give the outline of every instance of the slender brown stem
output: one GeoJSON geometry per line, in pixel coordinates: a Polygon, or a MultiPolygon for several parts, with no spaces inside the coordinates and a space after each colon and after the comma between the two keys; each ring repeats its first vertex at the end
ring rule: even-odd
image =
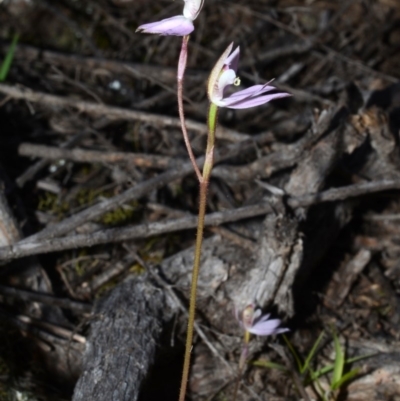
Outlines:
{"type": "Polygon", "coordinates": [[[197,231],[195,251],[191,285],[189,313],[188,325],[185,349],[184,362],[179,401],[185,400],[189,371],[194,329],[197,285],[200,267],[201,250],[204,230],[204,221],[206,209],[208,187],[213,164],[213,158],[215,138],[215,134],[217,123],[217,106],[211,104],[209,109],[208,124],[209,131],[207,144],[205,161],[203,169],[203,173],[200,178],[200,190],[199,209],[197,231]]]}
{"type": "Polygon", "coordinates": [[[191,161],[197,177],[200,183],[202,180],[202,176],[198,166],[192,149],[187,131],[185,119],[184,115],[183,98],[183,85],[184,73],[186,68],[187,56],[187,48],[189,39],[189,35],[187,35],[182,37],[182,45],[179,60],[178,66],[177,81],[177,90],[178,108],[182,131],[185,144],[191,161]]]}
{"type": "Polygon", "coordinates": [[[199,273],[202,243],[203,239],[204,223],[204,219],[206,208],[206,200],[209,181],[205,180],[200,183],[200,199],[197,231],[195,253],[192,276],[189,311],[189,316],[186,341],[184,362],[179,401],[184,401],[186,393],[188,379],[189,375],[190,361],[193,337],[193,331],[195,316],[197,285],[199,273]]]}

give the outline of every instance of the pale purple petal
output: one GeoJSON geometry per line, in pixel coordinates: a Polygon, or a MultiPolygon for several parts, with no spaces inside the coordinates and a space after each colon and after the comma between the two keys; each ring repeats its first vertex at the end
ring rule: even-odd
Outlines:
{"type": "Polygon", "coordinates": [[[253,327],[246,329],[251,333],[256,335],[263,336],[277,334],[279,330],[283,330],[278,328],[281,322],[279,319],[271,319],[273,320],[260,321],[254,324],[253,327]]]}
{"type": "MultiPolygon", "coordinates": [[[[258,323],[266,321],[269,319],[270,314],[265,314],[267,315],[263,315],[256,323],[258,323]]],[[[261,310],[259,308],[260,313],[259,315],[261,314],[261,310]]]]}
{"type": "Polygon", "coordinates": [[[155,34],[165,35],[184,36],[190,34],[194,29],[194,25],[190,19],[186,18],[182,15],[180,15],[165,19],[157,22],[145,24],[138,27],[136,31],[139,32],[155,34]]]}
{"type": "Polygon", "coordinates": [[[240,54],[240,47],[238,46],[227,58],[225,61],[224,65],[228,66],[228,67],[236,72],[237,71],[240,54]]]}
{"type": "Polygon", "coordinates": [[[232,109],[243,109],[253,107],[267,103],[275,99],[287,97],[292,95],[286,93],[278,93],[274,94],[256,97],[250,97],[246,99],[237,101],[239,100],[235,99],[230,100],[230,97],[223,99],[224,104],[225,102],[225,107],[228,107],[232,109]]]}

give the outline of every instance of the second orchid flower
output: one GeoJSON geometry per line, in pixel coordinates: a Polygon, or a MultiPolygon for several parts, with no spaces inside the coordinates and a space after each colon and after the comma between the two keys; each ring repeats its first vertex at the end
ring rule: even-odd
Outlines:
{"type": "Polygon", "coordinates": [[[240,48],[238,47],[231,53],[233,47],[233,43],[231,43],[217,62],[212,71],[208,83],[208,96],[210,101],[219,107],[226,107],[234,109],[243,109],[253,107],[264,104],[274,99],[292,96],[288,93],[282,92],[265,95],[265,93],[270,92],[277,89],[269,84],[261,85],[255,85],[249,88],[239,91],[227,96],[224,94],[228,86],[232,85],[239,86],[240,80],[236,74],[239,60],[240,48]]]}
{"type": "Polygon", "coordinates": [[[289,331],[289,329],[280,327],[281,320],[277,319],[269,319],[270,314],[262,315],[262,309],[256,308],[254,304],[250,304],[245,307],[240,316],[236,310],[236,317],[239,323],[244,330],[249,333],[260,336],[265,336],[274,335],[282,333],[289,331]]]}

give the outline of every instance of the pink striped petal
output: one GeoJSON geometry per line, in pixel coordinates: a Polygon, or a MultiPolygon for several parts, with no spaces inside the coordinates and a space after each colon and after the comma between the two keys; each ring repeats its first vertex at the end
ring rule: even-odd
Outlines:
{"type": "Polygon", "coordinates": [[[272,86],[264,85],[254,85],[254,86],[241,90],[230,95],[229,98],[233,98],[237,97],[241,99],[242,100],[247,97],[253,96],[257,96],[270,91],[272,90],[276,90],[276,88],[272,86]]]}
{"type": "Polygon", "coordinates": [[[237,97],[231,98],[231,96],[222,100],[226,107],[233,109],[242,109],[249,108],[264,104],[269,102],[275,99],[287,97],[292,95],[285,93],[276,93],[276,94],[254,97],[247,97],[243,99],[238,99],[237,97]]]}

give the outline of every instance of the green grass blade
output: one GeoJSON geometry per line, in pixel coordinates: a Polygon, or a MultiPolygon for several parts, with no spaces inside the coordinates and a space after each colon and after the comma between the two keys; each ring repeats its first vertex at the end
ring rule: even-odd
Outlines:
{"type": "Polygon", "coordinates": [[[302,370],[302,363],[297,353],[287,337],[286,336],[285,334],[282,334],[282,336],[285,342],[292,354],[296,361],[298,368],[299,372],[303,371],[302,370]]]}
{"type": "Polygon", "coordinates": [[[345,364],[348,364],[356,362],[360,360],[361,360],[372,357],[379,354],[380,353],[376,352],[374,353],[368,354],[354,357],[350,358],[345,361],[345,364]]]}
{"type": "Polygon", "coordinates": [[[6,81],[5,80],[11,67],[16,47],[18,42],[19,36],[18,34],[15,34],[13,38],[12,42],[8,50],[5,58],[3,62],[0,67],[0,82],[6,81]]]}
{"type": "Polygon", "coordinates": [[[335,332],[333,332],[334,341],[335,353],[335,357],[334,370],[331,382],[331,389],[338,382],[340,381],[342,377],[345,360],[344,353],[339,341],[339,339],[335,332]]]}
{"type": "MultiPolygon", "coordinates": [[[[315,377],[315,378],[310,381],[313,382],[315,381],[315,389],[322,399],[324,401],[328,401],[326,397],[325,392],[320,383],[318,379],[319,377],[318,375],[317,377],[317,372],[315,372],[310,368],[309,367],[310,375],[310,376],[315,377]]],[[[307,382],[303,383],[306,385],[307,385],[311,382],[309,381],[307,382]]]]}
{"type": "Polygon", "coordinates": [[[310,380],[311,382],[328,373],[334,369],[334,365],[328,365],[316,371],[315,372],[310,370],[310,380]]]}
{"type": "Polygon", "coordinates": [[[264,367],[267,368],[280,370],[286,372],[289,370],[284,366],[270,361],[264,360],[258,360],[252,362],[252,365],[260,367],[264,367]]]}
{"type": "Polygon", "coordinates": [[[324,334],[323,330],[315,342],[305,361],[301,371],[300,372],[302,375],[308,369],[309,365],[315,354],[324,335],[324,334]]]}
{"type": "MultiPolygon", "coordinates": [[[[314,381],[320,377],[328,373],[334,369],[334,365],[332,364],[324,367],[316,371],[315,372],[310,370],[310,380],[306,382],[306,384],[314,381]]],[[[345,366],[348,364],[356,362],[360,360],[368,358],[377,355],[377,353],[371,353],[373,354],[369,354],[355,357],[351,358],[345,360],[345,366]]]]}
{"type": "Polygon", "coordinates": [[[357,368],[356,368],[343,375],[340,380],[336,382],[331,385],[331,389],[334,390],[338,389],[346,382],[357,376],[360,370],[357,368]]]}

